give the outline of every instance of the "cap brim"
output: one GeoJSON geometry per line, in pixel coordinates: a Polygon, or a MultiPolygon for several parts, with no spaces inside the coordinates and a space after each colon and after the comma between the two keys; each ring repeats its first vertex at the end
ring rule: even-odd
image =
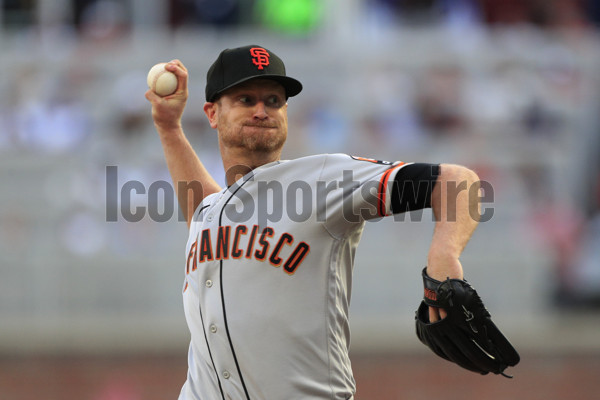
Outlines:
{"type": "Polygon", "coordinates": [[[272,75],[266,74],[264,75],[257,75],[248,77],[235,82],[229,85],[224,88],[213,94],[212,99],[209,101],[214,101],[217,97],[229,89],[233,88],[233,87],[245,82],[256,79],[267,79],[276,81],[281,84],[284,88],[286,93],[286,97],[292,97],[298,94],[302,91],[303,87],[300,81],[297,80],[288,76],[280,75],[272,75]]]}

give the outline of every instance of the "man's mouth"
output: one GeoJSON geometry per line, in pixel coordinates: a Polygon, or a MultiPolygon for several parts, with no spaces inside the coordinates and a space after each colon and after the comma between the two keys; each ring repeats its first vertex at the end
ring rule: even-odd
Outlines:
{"type": "Polygon", "coordinates": [[[257,128],[272,129],[277,128],[277,126],[270,124],[244,124],[245,127],[257,128]]]}

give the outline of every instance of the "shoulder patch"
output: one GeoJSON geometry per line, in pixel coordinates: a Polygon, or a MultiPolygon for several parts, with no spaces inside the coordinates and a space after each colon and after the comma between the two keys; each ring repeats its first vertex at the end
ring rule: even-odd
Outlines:
{"type": "Polygon", "coordinates": [[[355,160],[360,161],[364,161],[373,163],[377,164],[386,165],[393,165],[393,162],[381,160],[378,160],[370,158],[361,157],[357,156],[353,156],[351,155],[350,157],[355,160]]]}

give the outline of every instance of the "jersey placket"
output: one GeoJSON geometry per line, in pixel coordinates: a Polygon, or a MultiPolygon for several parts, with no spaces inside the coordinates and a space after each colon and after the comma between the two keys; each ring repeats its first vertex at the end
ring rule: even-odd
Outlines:
{"type": "MultiPolygon", "coordinates": [[[[210,261],[199,263],[204,268],[199,268],[198,275],[199,307],[207,346],[212,359],[211,362],[214,368],[223,391],[232,398],[245,398],[244,393],[245,389],[242,379],[238,373],[238,368],[227,326],[222,277],[222,271],[224,260],[214,259],[210,261]]],[[[221,197],[215,205],[207,210],[201,226],[200,231],[209,229],[212,243],[216,242],[216,236],[220,226],[221,213],[229,198],[230,193],[226,191],[226,195],[221,197]]]]}

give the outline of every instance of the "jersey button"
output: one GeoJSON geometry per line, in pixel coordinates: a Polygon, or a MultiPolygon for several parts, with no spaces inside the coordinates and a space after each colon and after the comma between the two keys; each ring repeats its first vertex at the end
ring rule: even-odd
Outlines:
{"type": "Polygon", "coordinates": [[[212,333],[216,333],[217,332],[217,328],[216,325],[212,324],[210,326],[210,330],[212,333]]]}
{"type": "Polygon", "coordinates": [[[225,379],[229,379],[231,375],[230,374],[228,371],[224,371],[223,374],[223,378],[225,379]]]}
{"type": "Polygon", "coordinates": [[[208,279],[210,280],[206,280],[205,284],[207,288],[208,287],[209,288],[213,286],[213,284],[212,280],[208,279]]]}

